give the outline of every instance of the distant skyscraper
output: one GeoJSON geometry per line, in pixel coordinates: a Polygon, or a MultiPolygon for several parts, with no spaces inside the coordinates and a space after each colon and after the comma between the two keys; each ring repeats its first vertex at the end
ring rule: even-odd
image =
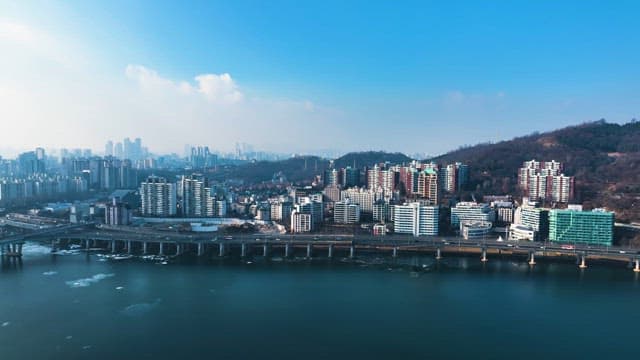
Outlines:
{"type": "Polygon", "coordinates": [[[143,154],[142,147],[142,142],[140,138],[136,138],[134,141],[133,146],[133,153],[131,159],[132,160],[140,160],[142,157],[142,152],[143,154]]]}
{"type": "Polygon", "coordinates": [[[104,157],[114,156],[114,145],[113,141],[110,140],[106,142],[104,146],[104,157]]]}
{"type": "Polygon", "coordinates": [[[113,156],[114,154],[114,146],[113,141],[109,140],[105,145],[105,149],[104,154],[106,156],[113,156]]]}
{"type": "Polygon", "coordinates": [[[114,156],[119,159],[123,159],[124,157],[124,150],[123,145],[121,142],[117,142],[114,149],[114,156]]]}
{"type": "Polygon", "coordinates": [[[40,174],[45,173],[45,152],[43,148],[38,148],[34,151],[26,152],[19,155],[18,158],[18,167],[19,173],[26,176],[36,174],[40,174]]]}
{"type": "Polygon", "coordinates": [[[195,169],[200,169],[212,167],[215,167],[217,158],[217,156],[211,153],[208,146],[200,146],[196,147],[192,147],[189,159],[191,166],[195,169]]]}
{"type": "Polygon", "coordinates": [[[129,138],[128,137],[124,139],[123,147],[124,155],[123,153],[124,158],[128,159],[132,159],[132,152],[133,144],[129,138]]]}

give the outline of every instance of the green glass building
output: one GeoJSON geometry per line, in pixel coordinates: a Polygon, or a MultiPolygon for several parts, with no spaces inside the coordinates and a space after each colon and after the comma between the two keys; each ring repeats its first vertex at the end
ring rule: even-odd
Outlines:
{"type": "Polygon", "coordinates": [[[614,213],[601,210],[588,211],[566,210],[551,210],[549,214],[549,238],[551,242],[568,243],[581,243],[610,246],[613,240],[614,213]]]}

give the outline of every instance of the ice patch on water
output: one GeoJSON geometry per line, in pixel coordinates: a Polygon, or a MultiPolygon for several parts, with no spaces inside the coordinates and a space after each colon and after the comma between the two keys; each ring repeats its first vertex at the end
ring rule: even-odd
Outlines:
{"type": "Polygon", "coordinates": [[[49,276],[55,275],[58,273],[55,271],[45,271],[47,272],[43,272],[42,275],[49,276]]]}
{"type": "Polygon", "coordinates": [[[65,338],[66,340],[70,340],[74,337],[70,335],[68,336],[66,336],[65,338]]]}
{"type": "Polygon", "coordinates": [[[28,242],[23,245],[22,250],[23,256],[36,256],[47,255],[51,253],[51,248],[49,247],[34,243],[30,243],[28,242]]]}
{"type": "Polygon", "coordinates": [[[155,308],[161,303],[162,299],[158,298],[154,302],[150,303],[143,303],[133,304],[128,306],[122,310],[122,313],[127,316],[141,316],[150,312],[155,308]]]}
{"type": "Polygon", "coordinates": [[[6,321],[8,322],[3,322],[1,325],[1,327],[6,327],[10,325],[10,322],[6,321]]]}
{"type": "Polygon", "coordinates": [[[114,289],[119,290],[121,290],[125,288],[122,286],[118,286],[114,289]]]}
{"type": "Polygon", "coordinates": [[[82,347],[83,350],[87,350],[91,349],[92,346],[90,345],[86,345],[82,347]]]}
{"type": "Polygon", "coordinates": [[[80,250],[58,250],[60,251],[53,252],[53,254],[58,255],[64,256],[69,255],[75,255],[80,254],[80,250]]]}
{"type": "Polygon", "coordinates": [[[70,281],[67,281],[66,284],[72,288],[87,287],[93,284],[110,277],[112,277],[116,274],[110,273],[112,274],[97,274],[91,277],[87,278],[70,281]]]}

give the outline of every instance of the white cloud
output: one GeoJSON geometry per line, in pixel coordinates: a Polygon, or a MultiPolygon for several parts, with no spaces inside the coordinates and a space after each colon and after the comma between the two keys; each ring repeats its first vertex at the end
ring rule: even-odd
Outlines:
{"type": "Polygon", "coordinates": [[[144,89],[149,91],[168,90],[174,90],[184,94],[200,94],[207,100],[211,102],[234,103],[243,100],[244,96],[239,90],[237,85],[228,73],[216,74],[203,74],[195,76],[193,84],[185,81],[181,81],[177,82],[160,76],[157,72],[142,65],[135,65],[129,64],[124,71],[128,78],[135,80],[144,89]]]}
{"type": "Polygon", "coordinates": [[[230,102],[236,102],[242,100],[243,94],[238,90],[236,85],[231,77],[227,72],[219,75],[213,74],[206,74],[200,75],[195,78],[198,84],[197,91],[204,95],[209,101],[218,101],[220,100],[230,102]]]}

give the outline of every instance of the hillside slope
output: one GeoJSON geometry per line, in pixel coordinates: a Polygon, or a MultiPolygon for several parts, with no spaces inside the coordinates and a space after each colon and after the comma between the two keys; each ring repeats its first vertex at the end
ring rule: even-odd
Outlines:
{"type": "Polygon", "coordinates": [[[388,162],[395,164],[410,163],[412,159],[401,153],[391,153],[380,151],[369,151],[365,152],[352,152],[344,155],[334,160],[334,166],[338,168],[350,166],[360,168],[367,166],[373,166],[374,164],[388,162]]]}
{"type": "Polygon", "coordinates": [[[582,202],[588,207],[599,207],[603,206],[616,211],[618,219],[625,221],[640,221],[640,122],[631,122],[623,125],[606,123],[602,120],[545,133],[538,133],[493,144],[482,144],[457,150],[438,157],[432,160],[440,162],[460,161],[468,163],[471,167],[471,180],[467,190],[482,194],[493,194],[517,193],[517,171],[523,161],[534,159],[539,160],[555,160],[563,162],[565,166],[565,174],[576,176],[576,202],[582,202]]]}

